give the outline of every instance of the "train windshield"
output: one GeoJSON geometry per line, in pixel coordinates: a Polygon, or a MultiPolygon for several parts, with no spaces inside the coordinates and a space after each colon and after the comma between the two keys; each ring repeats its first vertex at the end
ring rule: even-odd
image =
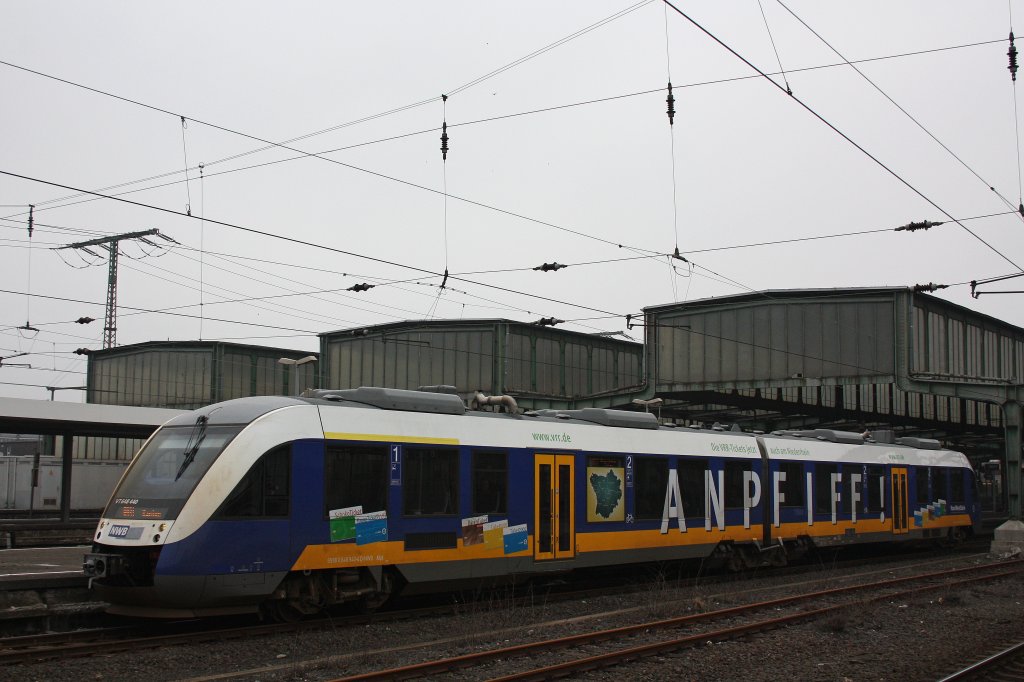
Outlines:
{"type": "Polygon", "coordinates": [[[205,420],[199,419],[194,426],[168,427],[159,431],[139,454],[118,487],[104,515],[106,518],[129,519],[174,519],[199,481],[233,437],[241,430],[241,426],[207,426],[205,420]]]}

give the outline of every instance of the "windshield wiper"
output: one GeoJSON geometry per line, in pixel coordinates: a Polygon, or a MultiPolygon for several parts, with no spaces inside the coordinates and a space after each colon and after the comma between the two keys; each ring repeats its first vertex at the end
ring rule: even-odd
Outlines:
{"type": "Polygon", "coordinates": [[[179,480],[183,473],[193,461],[204,438],[205,438],[206,430],[209,419],[208,415],[200,415],[197,419],[185,448],[183,461],[179,468],[175,477],[175,481],[179,480]]]}

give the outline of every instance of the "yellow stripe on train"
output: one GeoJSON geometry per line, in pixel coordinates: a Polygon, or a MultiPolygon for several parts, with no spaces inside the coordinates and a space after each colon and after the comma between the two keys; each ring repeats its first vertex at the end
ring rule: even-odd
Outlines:
{"type": "MultiPolygon", "coordinates": [[[[534,538],[529,536],[526,550],[507,555],[482,543],[464,546],[461,537],[456,548],[406,551],[403,541],[389,541],[364,544],[345,543],[310,545],[305,548],[291,569],[295,571],[361,566],[492,559],[508,556],[529,557],[534,553],[534,538]]],[[[752,542],[762,540],[762,526],[752,524],[750,529],[732,525],[723,530],[698,527],[681,532],[674,526],[665,534],[660,529],[575,533],[576,553],[654,549],[718,543],[723,541],[752,542]]],[[[829,537],[892,532],[892,520],[862,519],[854,523],[848,520],[832,523],[825,521],[808,525],[804,522],[788,523],[771,528],[772,538],[790,540],[799,537],[829,537]]],[[[970,515],[953,514],[929,519],[924,526],[912,526],[910,530],[923,530],[971,525],[970,515]]]]}
{"type": "Polygon", "coordinates": [[[325,432],[325,438],[331,440],[344,440],[397,443],[408,443],[442,445],[459,445],[461,441],[457,438],[428,437],[418,436],[406,436],[390,434],[369,434],[334,432],[325,432]]]}

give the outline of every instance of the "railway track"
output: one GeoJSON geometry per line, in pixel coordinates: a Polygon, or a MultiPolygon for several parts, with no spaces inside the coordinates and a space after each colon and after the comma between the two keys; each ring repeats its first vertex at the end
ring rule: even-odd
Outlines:
{"type": "MultiPolygon", "coordinates": [[[[131,625],[0,639],[0,666],[65,659],[100,654],[105,655],[171,646],[252,638],[300,631],[338,629],[393,621],[442,616],[493,608],[494,596],[478,595],[478,601],[466,600],[366,614],[323,618],[292,623],[254,624],[233,622],[229,625],[204,621],[186,621],[156,624],[149,622],[131,625]]],[[[804,586],[844,580],[860,580],[878,574],[890,575],[892,571],[914,569],[927,565],[933,566],[944,558],[954,561],[964,558],[963,552],[952,557],[948,552],[920,552],[906,556],[915,560],[911,565],[897,561],[878,567],[878,557],[823,565],[828,577],[821,577],[823,564],[809,564],[755,572],[757,578],[800,578],[809,573],[816,573],[819,577],[799,581],[796,585],[804,586]],[[872,570],[847,576],[835,575],[835,571],[852,569],[864,565],[872,566],[872,570]]],[[[498,608],[527,607],[567,600],[582,600],[608,594],[608,581],[584,583],[583,587],[571,584],[542,586],[522,595],[498,597],[498,608]]],[[[741,585],[746,578],[729,573],[709,576],[696,576],[692,579],[703,589],[741,585]]],[[[633,592],[651,592],[651,580],[623,588],[619,579],[616,590],[619,594],[633,592]]],[[[776,589],[793,589],[794,583],[751,589],[761,593],[776,589]]],[[[694,587],[690,578],[678,580],[678,586],[694,587]]],[[[743,595],[746,591],[727,590],[730,595],[743,595]]]]}
{"type": "Polygon", "coordinates": [[[545,680],[605,668],[625,662],[697,645],[748,636],[765,630],[832,615],[844,610],[885,600],[906,598],[937,590],[958,588],[977,583],[1001,579],[1024,572],[1024,561],[1018,560],[946,571],[931,572],[904,577],[801,594],[695,614],[482,651],[455,657],[424,661],[416,664],[352,675],[334,680],[338,682],[426,677],[471,668],[484,671],[486,666],[499,661],[506,668],[527,657],[538,661],[553,656],[553,652],[569,652],[571,658],[495,678],[503,681],[520,680],[545,680]],[[682,636],[662,637],[636,645],[622,644],[627,640],[635,638],[651,639],[653,634],[698,624],[711,625],[710,629],[682,636]],[[613,650],[597,655],[581,654],[577,651],[598,644],[603,647],[618,646],[613,650]],[[862,593],[867,596],[834,603],[826,602],[862,593]],[[767,610],[774,612],[769,618],[756,615],[767,610]],[[775,615],[784,608],[790,612],[775,615]]]}
{"type": "Polygon", "coordinates": [[[1024,681],[1024,642],[1017,642],[989,656],[939,680],[939,682],[1019,682],[1024,681]]]}

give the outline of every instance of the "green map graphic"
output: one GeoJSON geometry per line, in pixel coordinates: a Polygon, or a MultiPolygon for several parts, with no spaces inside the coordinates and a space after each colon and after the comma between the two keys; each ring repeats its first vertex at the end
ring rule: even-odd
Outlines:
{"type": "Polygon", "coordinates": [[[606,519],[610,517],[618,505],[622,495],[621,479],[615,475],[610,469],[605,475],[595,474],[590,475],[590,484],[595,494],[596,500],[596,513],[606,519]]]}

